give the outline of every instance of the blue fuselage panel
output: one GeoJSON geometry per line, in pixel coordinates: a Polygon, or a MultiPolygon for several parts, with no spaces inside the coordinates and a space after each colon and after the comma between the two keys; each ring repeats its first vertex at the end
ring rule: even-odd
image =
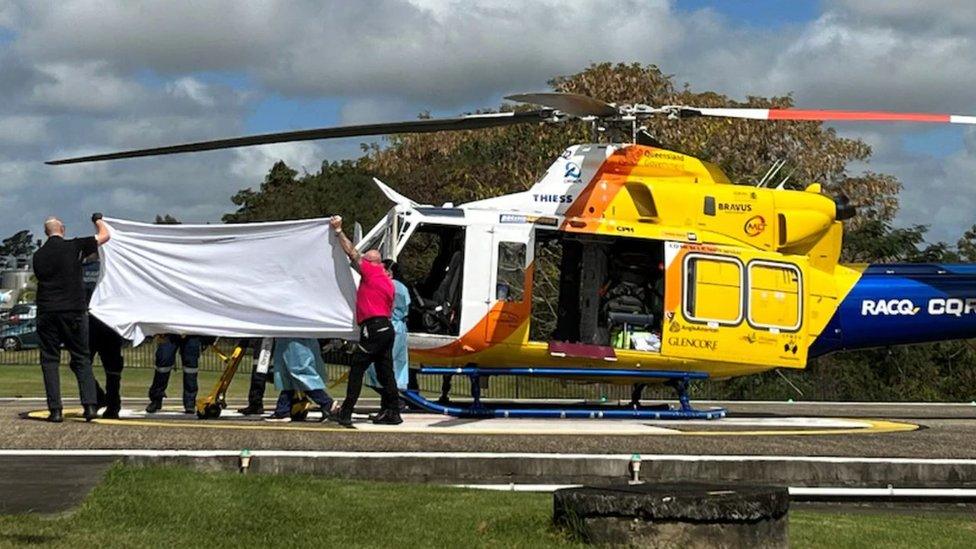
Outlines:
{"type": "Polygon", "coordinates": [[[831,320],[811,347],[809,356],[819,356],[833,351],[976,337],[976,265],[938,264],[870,265],[838,308],[831,320]]]}

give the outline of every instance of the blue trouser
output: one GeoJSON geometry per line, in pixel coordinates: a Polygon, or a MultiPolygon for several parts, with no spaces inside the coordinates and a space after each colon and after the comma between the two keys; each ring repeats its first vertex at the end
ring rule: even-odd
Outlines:
{"type": "Polygon", "coordinates": [[[170,375],[175,364],[177,352],[179,353],[183,372],[183,405],[185,410],[191,410],[195,409],[198,386],[197,372],[202,346],[200,338],[195,336],[182,336],[168,333],[159,344],[156,351],[155,372],[149,391],[149,400],[161,400],[166,396],[165,392],[169,382],[170,375]]]}

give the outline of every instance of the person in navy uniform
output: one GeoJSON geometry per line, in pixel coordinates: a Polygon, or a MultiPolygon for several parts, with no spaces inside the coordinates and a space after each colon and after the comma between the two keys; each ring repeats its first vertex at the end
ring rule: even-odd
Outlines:
{"type": "Polygon", "coordinates": [[[45,219],[44,227],[47,240],[33,256],[33,268],[37,281],[36,303],[38,311],[37,320],[37,331],[40,342],[40,361],[49,412],[48,421],[59,423],[63,421],[59,366],[62,344],[70,355],[70,367],[77,380],[85,420],[90,421],[98,416],[96,384],[92,371],[88,337],[88,304],[83,277],[82,262],[110,238],[110,233],[100,213],[91,216],[97,231],[95,236],[65,239],[65,224],[54,216],[45,219]]]}
{"type": "Polygon", "coordinates": [[[212,343],[212,339],[194,335],[166,334],[159,336],[155,357],[155,372],[148,394],[150,402],[146,409],[146,413],[155,413],[161,410],[172,369],[174,368],[177,354],[179,354],[183,373],[183,389],[182,398],[184,414],[195,414],[198,388],[198,368],[200,355],[207,344],[212,343]]]}

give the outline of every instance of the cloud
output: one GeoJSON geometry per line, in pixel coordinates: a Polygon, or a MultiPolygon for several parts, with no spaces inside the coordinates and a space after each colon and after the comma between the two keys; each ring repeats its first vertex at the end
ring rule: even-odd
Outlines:
{"type": "Polygon", "coordinates": [[[478,99],[496,98],[500,92],[541,87],[550,76],[575,71],[591,62],[609,59],[633,60],[653,58],[682,39],[683,27],[667,0],[628,1],[611,10],[599,2],[532,2],[492,1],[479,3],[370,0],[359,2],[237,2],[233,1],[142,3],[72,0],[55,4],[25,3],[17,25],[21,28],[17,49],[33,59],[53,63],[107,63],[122,74],[147,69],[173,75],[205,71],[244,71],[255,77],[270,91],[291,95],[354,95],[364,93],[423,101],[430,107],[457,106],[478,99]]]}
{"type": "Polygon", "coordinates": [[[831,0],[828,4],[831,9],[849,14],[853,17],[869,23],[882,25],[913,33],[933,33],[937,34],[956,33],[971,35],[976,24],[976,5],[967,0],[928,0],[924,2],[913,0],[887,0],[879,2],[866,2],[862,0],[831,0]]]}
{"type": "Polygon", "coordinates": [[[283,161],[290,167],[300,172],[306,172],[313,173],[318,171],[324,157],[321,145],[313,142],[294,142],[259,146],[233,150],[234,159],[230,166],[231,173],[243,180],[253,178],[255,174],[266,173],[273,164],[279,161],[283,161]]]}
{"type": "Polygon", "coordinates": [[[6,116],[0,116],[0,145],[37,143],[49,137],[47,126],[48,120],[46,117],[34,115],[8,115],[6,116]]]}
{"type": "MultiPolygon", "coordinates": [[[[946,0],[870,2],[827,0],[816,20],[764,29],[757,22],[744,26],[715,9],[686,10],[680,3],[662,0],[606,2],[406,0],[240,2],[235,0],[148,2],[73,0],[57,2],[0,2],[0,97],[0,203],[9,214],[0,219],[0,233],[11,232],[55,210],[113,209],[113,214],[147,220],[162,212],[198,221],[215,219],[232,208],[228,198],[239,188],[258,185],[272,163],[279,159],[314,172],[322,160],[358,154],[359,139],[320,143],[305,143],[82,166],[46,167],[43,159],[244,134],[252,109],[266,98],[339,102],[338,124],[414,118],[423,109],[446,115],[498,104],[505,93],[542,89],[551,77],[575,72],[595,61],[654,63],[700,90],[711,89],[741,98],[749,94],[778,95],[792,92],[802,106],[976,113],[976,97],[966,92],[976,86],[976,5],[946,0]]],[[[867,129],[844,129],[865,137],[876,147],[870,169],[894,173],[906,184],[901,220],[933,223],[933,235],[947,238],[967,228],[976,155],[959,143],[952,151],[911,151],[902,135],[923,130],[907,126],[867,129]]],[[[291,122],[265,131],[293,129],[291,122]]],[[[83,227],[85,215],[78,213],[74,221],[83,227]]]]}
{"type": "Polygon", "coordinates": [[[110,63],[121,70],[138,71],[147,68],[163,73],[176,74],[204,70],[236,70],[256,61],[273,59],[275,46],[286,40],[289,25],[302,16],[302,6],[281,2],[240,2],[235,0],[146,2],[83,0],[67,0],[59,2],[23,2],[15,19],[21,36],[17,43],[17,49],[32,58],[44,62],[88,62],[93,60],[110,63]]]}

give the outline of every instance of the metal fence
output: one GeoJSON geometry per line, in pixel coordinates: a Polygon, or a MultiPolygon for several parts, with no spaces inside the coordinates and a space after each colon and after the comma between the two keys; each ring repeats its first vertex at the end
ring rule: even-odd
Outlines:
{"type": "MultiPolygon", "coordinates": [[[[606,400],[629,400],[631,392],[631,386],[599,383],[583,384],[555,379],[498,376],[488,379],[482,378],[482,398],[581,399],[593,401],[606,400]]],[[[140,345],[123,349],[125,368],[154,368],[156,342],[150,339],[140,345]]],[[[209,348],[200,356],[199,369],[205,372],[218,372],[223,370],[224,363],[215,349],[227,355],[233,350],[234,341],[219,340],[214,348],[209,348]]],[[[16,351],[0,351],[0,365],[39,365],[39,352],[36,348],[16,351]]],[[[342,351],[326,351],[323,355],[327,365],[327,372],[330,380],[339,380],[348,370],[348,354],[342,351]]],[[[418,376],[419,389],[427,394],[439,395],[442,387],[442,376],[432,375],[418,376]]],[[[463,397],[470,396],[470,380],[465,376],[454,376],[449,395],[463,397]]],[[[645,392],[645,398],[673,398],[672,390],[650,386],[645,392]]],[[[239,365],[239,374],[249,375],[253,366],[252,354],[247,352],[239,365]]],[[[68,353],[62,352],[62,365],[68,365],[68,353]]],[[[100,360],[96,357],[94,366],[101,367],[100,360]]]]}

